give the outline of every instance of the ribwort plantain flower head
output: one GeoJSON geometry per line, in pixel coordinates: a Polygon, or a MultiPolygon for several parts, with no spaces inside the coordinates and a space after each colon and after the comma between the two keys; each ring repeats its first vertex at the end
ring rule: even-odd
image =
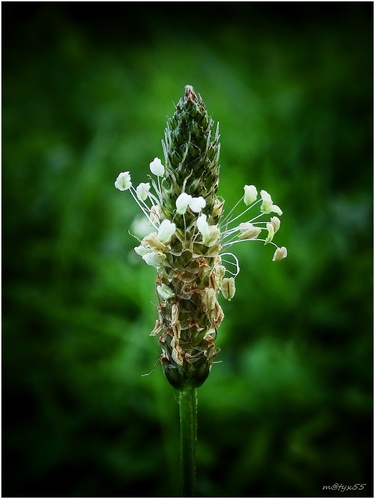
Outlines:
{"type": "Polygon", "coordinates": [[[115,187],[121,191],[128,190],[148,220],[152,231],[141,240],[135,251],[147,264],[157,269],[156,292],[158,299],[158,317],[151,335],[157,336],[162,350],[160,359],[166,378],[174,388],[181,389],[187,384],[198,387],[206,380],[219,349],[215,345],[216,336],[224,315],[217,298],[220,292],[225,299],[232,300],[235,294],[235,278],[240,270],[236,256],[227,250],[239,242],[262,241],[275,247],[273,261],[279,261],[287,256],[286,248],[277,246],[273,241],[273,237],[280,227],[280,220],[276,215],[267,220],[263,218],[271,214],[282,215],[281,209],[275,204],[267,191],[261,189],[259,197],[257,188],[253,185],[245,185],[243,196],[232,210],[223,216],[224,201],[217,196],[219,181],[219,129],[208,114],[202,99],[189,84],[178,104],[172,117],[168,119],[163,142],[164,164],[158,157],[151,161],[149,182],[133,187],[129,171],[120,173],[115,182],[115,187]],[[243,202],[246,208],[238,215],[234,215],[236,209],[243,202]]]}

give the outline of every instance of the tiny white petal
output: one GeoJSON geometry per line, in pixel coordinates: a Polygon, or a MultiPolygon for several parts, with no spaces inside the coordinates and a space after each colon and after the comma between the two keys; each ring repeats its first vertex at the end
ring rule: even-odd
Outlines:
{"type": "Polygon", "coordinates": [[[272,199],[270,195],[267,191],[263,190],[260,191],[260,192],[262,200],[261,211],[261,212],[266,213],[271,213],[272,210],[271,209],[273,204],[272,199]]]}
{"type": "Polygon", "coordinates": [[[202,298],[203,303],[207,311],[213,310],[215,306],[217,300],[216,297],[216,293],[214,289],[212,288],[205,288],[204,291],[202,298]]]}
{"type": "Polygon", "coordinates": [[[282,211],[279,206],[273,204],[271,207],[271,212],[275,213],[280,216],[281,216],[283,212],[282,211]]]}
{"type": "Polygon", "coordinates": [[[152,252],[146,254],[142,256],[143,259],[147,264],[156,268],[160,268],[161,264],[162,266],[166,257],[166,256],[160,253],[156,252],[152,252]]]}
{"type": "Polygon", "coordinates": [[[272,241],[274,234],[274,227],[272,223],[270,222],[266,224],[267,232],[268,230],[268,235],[265,241],[265,245],[266,244],[272,241]]]}
{"type": "Polygon", "coordinates": [[[159,223],[160,219],[161,210],[159,205],[153,205],[151,208],[149,219],[151,224],[154,224],[159,223]]]}
{"type": "Polygon", "coordinates": [[[164,284],[157,286],[157,291],[159,295],[163,300],[167,300],[175,296],[175,294],[170,287],[164,284]]]}
{"type": "Polygon", "coordinates": [[[198,213],[206,206],[206,202],[204,198],[201,196],[193,198],[192,198],[189,203],[189,207],[193,212],[198,213]]]}
{"type": "Polygon", "coordinates": [[[163,165],[162,164],[160,159],[158,158],[154,158],[154,159],[150,164],[150,169],[153,174],[157,176],[163,176],[165,170],[163,165]]]}
{"type": "Polygon", "coordinates": [[[244,203],[248,206],[252,204],[256,201],[258,193],[256,187],[253,185],[245,185],[244,188],[244,203]]]}
{"type": "Polygon", "coordinates": [[[153,251],[149,249],[148,249],[141,245],[136,247],[135,246],[134,250],[136,253],[142,257],[147,254],[151,253],[153,251]]]}
{"type": "Polygon", "coordinates": [[[192,196],[187,194],[188,193],[182,192],[178,197],[176,201],[176,210],[178,214],[185,214],[186,211],[189,204],[192,199],[192,196]]]}
{"type": "Polygon", "coordinates": [[[235,281],[233,277],[229,277],[231,278],[225,278],[223,279],[221,287],[221,291],[225,299],[229,301],[234,297],[236,290],[235,285],[235,281]]]}
{"type": "Polygon", "coordinates": [[[151,248],[152,251],[164,251],[165,247],[165,244],[159,239],[158,234],[159,233],[153,232],[144,237],[142,241],[142,245],[151,248]]]}
{"type": "Polygon", "coordinates": [[[118,176],[115,182],[115,187],[121,191],[123,191],[127,190],[132,186],[130,173],[128,172],[123,172],[118,175],[118,176]]]}
{"type": "Polygon", "coordinates": [[[197,227],[203,238],[209,234],[209,225],[207,222],[207,216],[204,214],[202,214],[198,217],[197,222],[197,227]]]}
{"type": "Polygon", "coordinates": [[[215,225],[209,225],[207,221],[207,217],[205,214],[201,214],[197,220],[197,227],[202,236],[203,244],[208,247],[211,247],[216,244],[220,237],[220,232],[219,228],[215,225]]]}
{"type": "Polygon", "coordinates": [[[270,220],[274,228],[274,232],[276,233],[279,230],[280,226],[281,223],[279,218],[275,216],[273,218],[272,216],[270,220]]]}
{"type": "Polygon", "coordinates": [[[272,261],[279,261],[287,257],[287,249],[284,247],[279,247],[281,248],[277,248],[274,254],[272,261]]]}
{"type": "Polygon", "coordinates": [[[147,198],[149,194],[150,188],[150,184],[148,183],[142,183],[138,185],[136,190],[138,199],[145,201],[147,198]]]}
{"type": "Polygon", "coordinates": [[[275,213],[280,216],[282,215],[282,211],[279,206],[273,204],[272,198],[271,198],[270,194],[266,191],[262,190],[261,193],[262,203],[261,208],[260,208],[262,213],[264,213],[268,214],[272,212],[275,213]]]}
{"type": "Polygon", "coordinates": [[[171,238],[176,231],[176,227],[175,223],[173,223],[166,219],[161,223],[158,232],[158,239],[163,243],[167,243],[171,238]]]}
{"type": "Polygon", "coordinates": [[[241,233],[238,237],[239,240],[244,239],[253,239],[257,237],[261,231],[260,227],[255,227],[252,223],[248,222],[244,222],[246,223],[240,223],[238,227],[241,233]]]}
{"type": "Polygon", "coordinates": [[[203,244],[208,247],[212,247],[213,246],[219,241],[221,233],[220,234],[220,229],[215,225],[211,226],[209,226],[209,233],[207,236],[203,237],[203,244]]]}
{"type": "Polygon", "coordinates": [[[222,213],[224,204],[224,201],[217,199],[215,199],[215,201],[213,209],[211,213],[212,216],[215,217],[220,217],[222,213]]]}

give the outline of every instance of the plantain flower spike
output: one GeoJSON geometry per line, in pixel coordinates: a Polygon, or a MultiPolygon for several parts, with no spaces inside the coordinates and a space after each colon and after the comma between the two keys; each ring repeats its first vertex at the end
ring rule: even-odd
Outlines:
{"type": "Polygon", "coordinates": [[[181,389],[188,384],[194,387],[200,387],[208,376],[215,358],[219,352],[215,344],[218,329],[224,317],[218,298],[220,292],[225,299],[231,300],[235,293],[235,278],[240,270],[237,258],[225,249],[241,242],[260,241],[277,247],[272,259],[277,262],[288,255],[285,247],[279,248],[273,241],[273,237],[280,227],[280,220],[274,216],[268,220],[259,220],[264,216],[274,212],[281,217],[282,212],[266,191],[262,190],[259,200],[256,186],[245,184],[243,196],[233,209],[223,218],[224,201],[217,196],[219,181],[219,129],[208,114],[201,96],[195,92],[192,86],[187,85],[183,96],[176,106],[173,116],[168,119],[163,142],[164,163],[157,157],[150,163],[151,183],[141,183],[136,189],[132,186],[130,172],[121,173],[114,184],[121,192],[128,189],[154,230],[141,240],[135,251],[147,264],[156,268],[156,294],[158,298],[158,318],[151,335],[157,336],[162,352],[160,359],[166,378],[174,388],[181,389]],[[234,216],[234,211],[242,200],[246,207],[241,214],[234,216]],[[252,218],[248,218],[247,212],[258,207],[258,213],[252,218]],[[241,218],[242,223],[235,224],[241,218]]]}

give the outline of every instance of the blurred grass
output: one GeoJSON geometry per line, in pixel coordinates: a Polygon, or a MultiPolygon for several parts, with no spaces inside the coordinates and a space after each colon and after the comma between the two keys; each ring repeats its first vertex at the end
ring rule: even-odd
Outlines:
{"type": "Polygon", "coordinates": [[[2,181],[3,211],[3,496],[169,496],[178,494],[178,406],[158,367],[148,378],[140,375],[150,372],[160,352],[155,339],[148,336],[155,319],[154,272],[133,257],[134,241],[127,232],[137,211],[130,198],[114,189],[113,183],[119,171],[131,169],[135,184],[145,178],[151,158],[162,157],[161,143],[166,119],[188,83],[194,86],[221,127],[222,141],[220,193],[231,207],[241,195],[245,182],[269,190],[284,212],[278,243],[288,246],[289,258],[277,265],[271,262],[272,250],[253,244],[237,246],[241,267],[235,300],[222,304],[226,315],[218,339],[221,360],[199,392],[198,496],[332,496],[336,493],[322,491],[323,485],[366,483],[365,489],[356,495],[372,496],[372,104],[372,3],[139,3],[3,3],[3,158],[2,181]]]}

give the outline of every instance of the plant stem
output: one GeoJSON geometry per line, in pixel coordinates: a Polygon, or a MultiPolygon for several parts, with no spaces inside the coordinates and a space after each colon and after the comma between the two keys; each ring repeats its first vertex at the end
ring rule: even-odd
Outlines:
{"type": "Polygon", "coordinates": [[[181,488],[183,497],[194,497],[196,467],[195,462],[197,431],[197,397],[196,388],[189,384],[183,387],[179,393],[180,430],[180,448],[181,470],[181,488]]]}

